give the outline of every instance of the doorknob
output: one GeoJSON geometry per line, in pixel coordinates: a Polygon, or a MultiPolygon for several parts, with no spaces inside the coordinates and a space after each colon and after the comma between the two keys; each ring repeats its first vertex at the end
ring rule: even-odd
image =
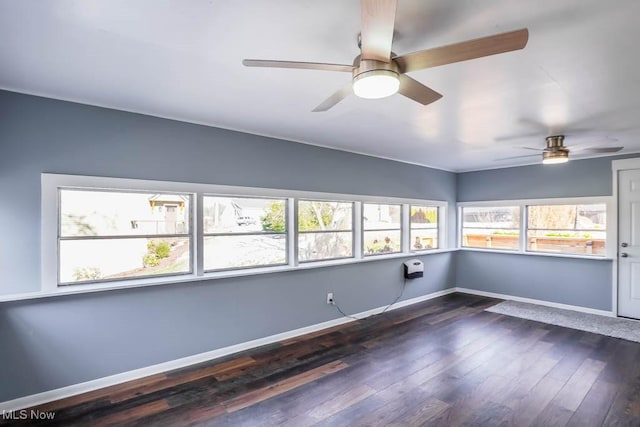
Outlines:
{"type": "Polygon", "coordinates": [[[621,247],[628,247],[628,243],[624,242],[622,244],[621,242],[621,247]]]}
{"type": "Polygon", "coordinates": [[[624,258],[628,257],[628,253],[621,253],[620,256],[624,258]]]}

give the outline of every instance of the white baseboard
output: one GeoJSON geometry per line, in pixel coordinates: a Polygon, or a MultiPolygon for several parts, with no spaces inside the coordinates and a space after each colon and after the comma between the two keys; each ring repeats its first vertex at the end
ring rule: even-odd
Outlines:
{"type": "MultiPolygon", "coordinates": [[[[15,399],[10,401],[0,402],[0,411],[13,411],[27,408],[112,386],[149,376],[209,361],[235,353],[303,335],[354,321],[354,319],[347,317],[342,317],[336,319],[261,338],[230,346],[166,362],[109,376],[44,392],[15,399]]],[[[397,309],[424,301],[456,292],[455,287],[401,301],[389,307],[388,311],[397,309]]],[[[383,312],[387,305],[351,315],[359,320],[383,312]]]]}
{"type": "Polygon", "coordinates": [[[459,287],[454,288],[456,292],[464,293],[494,298],[528,303],[557,308],[598,315],[609,317],[617,317],[610,311],[602,310],[579,306],[570,305],[529,298],[483,291],[459,287]]]}

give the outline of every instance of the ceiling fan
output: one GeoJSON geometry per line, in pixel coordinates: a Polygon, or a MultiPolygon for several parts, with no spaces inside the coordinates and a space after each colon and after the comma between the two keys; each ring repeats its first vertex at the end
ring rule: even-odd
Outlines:
{"type": "MultiPolygon", "coordinates": [[[[553,135],[545,138],[546,143],[546,147],[542,149],[529,147],[518,147],[524,149],[542,152],[543,164],[556,164],[568,162],[570,150],[573,153],[585,154],[598,153],[615,153],[625,148],[620,146],[614,147],[607,147],[603,146],[597,147],[571,148],[564,146],[564,135],[553,135]]],[[[537,156],[540,154],[516,156],[496,159],[496,161],[537,156]]]]}
{"type": "Polygon", "coordinates": [[[398,56],[391,51],[394,28],[397,0],[361,0],[361,32],[358,38],[358,46],[362,52],[354,60],[352,65],[272,60],[244,59],[243,64],[249,67],[288,68],[348,72],[352,73],[352,82],[340,89],[315,108],[313,112],[326,111],[352,93],[361,98],[375,99],[387,97],[397,92],[425,106],[442,98],[441,94],[409,77],[405,73],[438,66],[522,49],[526,46],[528,39],[528,29],[522,29],[398,56]]]}

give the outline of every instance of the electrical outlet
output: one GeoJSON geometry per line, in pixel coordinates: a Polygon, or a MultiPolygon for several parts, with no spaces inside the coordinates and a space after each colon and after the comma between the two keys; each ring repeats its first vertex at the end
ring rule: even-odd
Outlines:
{"type": "Polygon", "coordinates": [[[327,293],[327,298],[326,303],[332,305],[336,304],[335,303],[334,297],[332,292],[328,292],[330,293],[327,293]]]}

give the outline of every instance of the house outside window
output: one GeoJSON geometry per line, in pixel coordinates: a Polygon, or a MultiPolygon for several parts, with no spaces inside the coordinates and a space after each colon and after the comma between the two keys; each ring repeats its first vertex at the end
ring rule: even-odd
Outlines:
{"type": "Polygon", "coordinates": [[[402,205],[398,204],[385,204],[363,203],[362,207],[363,229],[363,255],[368,256],[397,253],[402,251],[402,205]]]}
{"type": "Polygon", "coordinates": [[[191,194],[179,194],[66,189],[60,189],[59,193],[58,260],[58,282],[62,285],[84,282],[100,282],[161,275],[187,274],[191,272],[191,239],[190,235],[191,221],[190,216],[191,194]]]}
{"type": "Polygon", "coordinates": [[[204,259],[204,270],[208,271],[266,266],[283,265],[287,264],[287,219],[286,199],[252,198],[221,196],[203,196],[204,259]]]}
{"type": "Polygon", "coordinates": [[[438,236],[439,222],[439,207],[430,206],[410,205],[410,247],[412,251],[421,251],[439,248],[438,236]]]}

